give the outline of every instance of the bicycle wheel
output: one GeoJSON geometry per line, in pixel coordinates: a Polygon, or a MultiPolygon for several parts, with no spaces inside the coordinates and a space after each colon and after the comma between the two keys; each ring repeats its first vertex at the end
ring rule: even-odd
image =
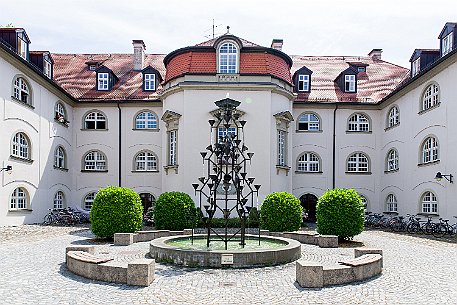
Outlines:
{"type": "Polygon", "coordinates": [[[424,233],[428,235],[429,235],[433,233],[435,224],[427,222],[428,223],[424,223],[421,228],[424,233]]]}
{"type": "Polygon", "coordinates": [[[411,234],[416,233],[420,230],[420,228],[419,224],[415,223],[412,223],[407,226],[407,232],[411,234]]]}
{"type": "Polygon", "coordinates": [[[443,224],[437,224],[434,229],[432,233],[434,237],[439,238],[443,237],[447,232],[448,231],[447,226],[446,226],[443,224]]]}
{"type": "Polygon", "coordinates": [[[52,224],[53,218],[50,214],[48,214],[44,217],[44,221],[43,223],[44,225],[48,225],[52,224]]]}

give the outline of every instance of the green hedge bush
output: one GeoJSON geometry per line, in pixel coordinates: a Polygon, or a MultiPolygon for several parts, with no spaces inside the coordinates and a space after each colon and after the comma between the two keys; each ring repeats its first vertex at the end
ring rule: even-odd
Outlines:
{"type": "Polygon", "coordinates": [[[113,237],[115,233],[129,233],[137,231],[142,228],[143,207],[139,195],[132,190],[127,188],[122,188],[114,186],[110,186],[99,190],[94,201],[90,212],[91,230],[97,236],[102,238],[113,237]]]}
{"type": "Polygon", "coordinates": [[[249,215],[247,221],[247,226],[251,228],[258,228],[260,222],[259,215],[258,211],[256,207],[252,207],[249,213],[249,215]]]}
{"type": "Polygon", "coordinates": [[[188,194],[181,192],[167,192],[161,194],[157,200],[154,210],[154,220],[156,229],[173,230],[182,230],[186,228],[190,228],[192,226],[191,219],[190,221],[192,213],[195,213],[194,202],[188,194]]]}
{"type": "Polygon", "coordinates": [[[329,190],[319,198],[316,211],[317,227],[317,232],[326,235],[336,235],[340,238],[345,239],[349,239],[363,231],[364,225],[364,207],[358,194],[355,190],[349,189],[332,189],[334,190],[329,190]]]}
{"type": "Polygon", "coordinates": [[[268,195],[261,206],[260,221],[261,228],[275,232],[294,231],[299,229],[302,222],[302,207],[298,198],[287,192],[276,192],[268,195]]]}

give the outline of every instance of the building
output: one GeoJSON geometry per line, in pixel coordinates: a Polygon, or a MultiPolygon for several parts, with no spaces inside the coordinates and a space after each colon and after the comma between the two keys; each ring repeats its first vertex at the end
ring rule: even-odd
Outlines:
{"type": "Polygon", "coordinates": [[[54,54],[48,51],[30,51],[30,40],[23,28],[0,28],[0,35],[0,127],[2,138],[0,157],[2,164],[0,195],[0,225],[41,222],[49,208],[71,206],[89,209],[98,189],[112,184],[134,189],[148,207],[161,192],[178,190],[193,195],[192,185],[203,172],[200,152],[219,136],[234,132],[229,126],[211,134],[208,121],[216,107],[213,102],[229,97],[241,102],[239,108],[247,122],[244,135],[250,151],[254,152],[250,173],[261,186],[260,200],[273,191],[288,191],[298,196],[313,218],[317,198],[327,189],[337,187],[354,188],[359,192],[370,211],[402,214],[415,213],[449,218],[457,214],[457,209],[452,200],[457,194],[456,186],[445,179],[438,181],[435,177],[439,171],[444,175],[455,173],[457,166],[451,152],[457,147],[457,139],[452,132],[456,126],[451,114],[457,112],[455,82],[457,78],[456,23],[446,23],[439,36],[440,50],[416,49],[411,58],[411,70],[383,61],[380,49],[374,49],[366,56],[290,56],[281,51],[283,40],[275,39],[270,47],[263,47],[229,33],[196,45],[178,49],[166,55],[147,54],[143,40],[133,40],[133,54],[54,54]]]}

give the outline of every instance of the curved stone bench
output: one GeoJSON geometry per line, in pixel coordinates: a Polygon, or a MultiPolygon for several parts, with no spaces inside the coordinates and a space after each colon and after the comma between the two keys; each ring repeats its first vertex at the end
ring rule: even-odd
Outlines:
{"type": "Polygon", "coordinates": [[[85,249],[81,251],[74,251],[70,248],[66,255],[66,260],[67,268],[72,272],[76,274],[90,279],[118,283],[125,283],[129,285],[146,286],[150,285],[154,279],[155,260],[151,259],[139,259],[126,263],[115,262],[112,258],[99,257],[94,254],[93,248],[90,248],[92,253],[84,251],[85,249]]]}
{"type": "Polygon", "coordinates": [[[296,262],[296,280],[301,287],[312,288],[320,288],[326,286],[345,284],[364,280],[375,276],[381,273],[383,267],[382,250],[378,249],[358,248],[360,249],[355,249],[355,258],[339,262],[339,265],[329,266],[324,266],[318,262],[300,260],[296,262]]]}

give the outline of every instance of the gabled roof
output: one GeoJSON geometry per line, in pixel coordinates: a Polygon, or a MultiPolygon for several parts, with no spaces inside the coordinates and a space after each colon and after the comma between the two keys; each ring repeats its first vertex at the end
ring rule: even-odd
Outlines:
{"type": "Polygon", "coordinates": [[[442,36],[449,26],[450,27],[455,28],[457,25],[457,23],[453,22],[447,22],[444,26],[440,33],[438,37],[439,40],[440,38],[441,40],[442,36]]]}
{"type": "Polygon", "coordinates": [[[229,34],[225,34],[220,36],[219,36],[209,40],[195,45],[196,46],[214,46],[214,45],[218,40],[228,38],[226,39],[233,38],[238,40],[242,43],[242,47],[262,47],[259,45],[242,38],[229,34]]]}

